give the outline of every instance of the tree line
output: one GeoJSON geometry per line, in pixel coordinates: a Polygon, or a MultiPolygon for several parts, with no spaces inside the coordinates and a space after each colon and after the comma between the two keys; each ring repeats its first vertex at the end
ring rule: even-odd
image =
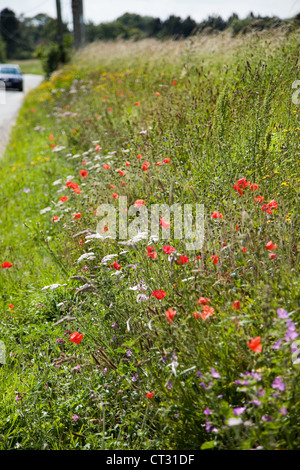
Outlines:
{"type": "MultiPolygon", "coordinates": [[[[184,38],[201,33],[213,33],[229,29],[233,35],[242,34],[252,30],[261,30],[279,27],[284,24],[288,24],[292,27],[298,28],[300,24],[300,14],[288,20],[284,20],[277,17],[264,17],[250,13],[247,17],[242,19],[234,12],[226,21],[220,16],[210,16],[199,24],[189,16],[183,20],[180,16],[171,15],[164,21],[157,17],[146,16],[130,13],[125,13],[114,21],[96,24],[90,21],[85,24],[85,37],[87,43],[98,40],[131,39],[137,40],[151,37],[163,40],[169,38],[177,39],[184,38]]],[[[27,59],[39,54],[42,49],[57,42],[57,20],[41,12],[33,17],[17,16],[11,9],[5,8],[0,13],[0,61],[19,59],[27,59]]],[[[64,22],[63,27],[64,35],[68,37],[70,44],[72,33],[64,22]]]]}

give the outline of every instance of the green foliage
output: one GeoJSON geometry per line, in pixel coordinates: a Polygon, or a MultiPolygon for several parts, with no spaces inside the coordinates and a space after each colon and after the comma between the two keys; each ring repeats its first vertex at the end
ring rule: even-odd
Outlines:
{"type": "Polygon", "coordinates": [[[298,53],[299,33],[276,37],[247,37],[242,47],[239,41],[216,56],[200,42],[177,44],[172,50],[163,42],[156,43],[160,55],[145,41],[138,53],[133,42],[125,55],[123,44],[102,44],[104,57],[86,51],[29,94],[21,111],[0,169],[5,178],[1,181],[0,262],[11,261],[14,266],[0,270],[0,304],[1,338],[7,347],[7,363],[0,368],[0,449],[118,449],[215,450],[260,449],[299,449],[299,364],[295,360],[298,350],[292,338],[299,333],[299,178],[299,109],[291,101],[293,77],[299,76],[298,53]],[[172,238],[131,242],[94,238],[99,216],[96,211],[102,203],[112,204],[118,214],[118,201],[113,194],[127,197],[129,207],[142,198],[149,209],[152,204],[205,204],[205,241],[200,251],[188,253],[184,240],[172,238]],[[242,196],[232,186],[243,177],[259,188],[247,185],[242,196]],[[279,206],[269,213],[262,211],[262,205],[276,199],[279,206]],[[70,331],[84,334],[79,345],[70,341],[70,331]],[[203,297],[208,298],[211,316],[203,317],[203,297]],[[271,240],[278,245],[273,259],[265,244],[271,240]],[[261,351],[249,347],[252,338],[260,337],[261,351]],[[167,295],[159,300],[150,294],[162,288],[167,295]],[[174,259],[162,249],[169,244],[175,248],[174,259]],[[71,180],[81,188],[79,194],[65,184],[71,180]],[[189,256],[186,264],[176,263],[181,253],[189,256]],[[169,324],[166,313],[171,308],[177,312],[169,324]],[[157,256],[148,256],[147,245],[153,247],[157,256]],[[211,218],[213,211],[222,212],[222,219],[211,218]],[[146,172],[141,168],[145,161],[151,164],[146,172]],[[240,309],[232,307],[235,300],[240,300],[240,309]],[[119,262],[121,270],[114,269],[113,261],[119,262]],[[210,257],[218,254],[217,265],[210,257]],[[265,201],[254,202],[258,195],[265,201]]]}

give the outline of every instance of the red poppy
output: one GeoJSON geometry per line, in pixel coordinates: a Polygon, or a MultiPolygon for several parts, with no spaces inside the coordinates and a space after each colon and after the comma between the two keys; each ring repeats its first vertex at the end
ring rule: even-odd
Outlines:
{"type": "Polygon", "coordinates": [[[75,220],[81,218],[81,213],[74,213],[73,216],[74,221],[75,220]]]}
{"type": "Polygon", "coordinates": [[[113,198],[117,199],[119,196],[117,193],[114,193],[112,194],[113,198]]]}
{"type": "Polygon", "coordinates": [[[200,297],[198,301],[197,300],[197,304],[202,304],[204,305],[210,302],[210,298],[200,297]]]}
{"type": "Polygon", "coordinates": [[[160,300],[161,299],[165,297],[166,295],[166,293],[162,290],[155,290],[157,291],[152,291],[152,294],[150,294],[160,300]]]}
{"type": "Polygon", "coordinates": [[[143,158],[142,157],[141,154],[138,154],[137,157],[139,159],[143,158]]]}
{"type": "Polygon", "coordinates": [[[265,247],[267,248],[265,249],[271,250],[271,251],[277,248],[277,244],[276,243],[274,244],[271,240],[267,243],[266,243],[265,247]]]}
{"type": "Polygon", "coordinates": [[[264,201],[264,197],[262,196],[257,196],[259,197],[255,197],[254,200],[255,202],[259,202],[260,203],[264,201]]]}
{"type": "Polygon", "coordinates": [[[239,310],[241,306],[240,303],[240,302],[241,301],[237,300],[233,302],[233,308],[237,310],[239,310]]]}
{"type": "Polygon", "coordinates": [[[72,188],[73,190],[79,188],[79,185],[76,183],[71,181],[67,181],[66,185],[64,186],[72,188]]]}
{"type": "Polygon", "coordinates": [[[110,169],[110,165],[106,164],[103,164],[103,168],[107,170],[110,169]]]}
{"type": "Polygon", "coordinates": [[[127,165],[125,166],[130,166],[130,162],[128,161],[127,160],[125,164],[127,165]]]}
{"type": "Polygon", "coordinates": [[[200,260],[201,258],[201,256],[199,255],[197,255],[197,260],[200,260]]]}
{"type": "Polygon", "coordinates": [[[66,202],[68,199],[68,197],[66,196],[61,196],[59,200],[62,202],[66,202]]]}
{"type": "Polygon", "coordinates": [[[162,216],[160,220],[160,224],[164,229],[168,229],[170,227],[170,223],[166,221],[162,216]]]}
{"type": "Polygon", "coordinates": [[[86,178],[88,174],[89,173],[85,170],[80,170],[79,173],[83,178],[86,178]]]}
{"type": "Polygon", "coordinates": [[[174,247],[167,245],[162,247],[163,251],[167,254],[171,254],[169,253],[174,252],[176,251],[174,247]]]}
{"type": "Polygon", "coordinates": [[[150,166],[150,163],[147,161],[145,161],[142,166],[143,171],[147,171],[150,166]]]}
{"type": "Polygon", "coordinates": [[[276,258],[276,254],[274,253],[270,253],[269,257],[270,255],[270,259],[275,259],[276,258]]]}
{"type": "Polygon", "coordinates": [[[246,253],[247,252],[247,248],[246,247],[242,247],[243,254],[244,253],[246,253]]]}
{"type": "Polygon", "coordinates": [[[112,110],[112,108],[110,107],[108,107],[108,111],[111,112],[112,110]]]}
{"type": "Polygon", "coordinates": [[[54,137],[51,133],[49,136],[50,141],[51,139],[52,141],[54,137]]]}
{"type": "Polygon", "coordinates": [[[262,345],[260,343],[261,337],[259,336],[255,338],[251,338],[251,341],[247,342],[247,345],[249,348],[250,349],[256,353],[260,353],[262,350],[262,345]]]}
{"type": "Polygon", "coordinates": [[[121,268],[121,264],[120,266],[117,262],[113,262],[115,263],[111,264],[111,267],[113,267],[117,270],[120,270],[121,268]]]}
{"type": "Polygon", "coordinates": [[[73,343],[79,344],[81,341],[83,337],[83,334],[77,333],[79,332],[75,332],[71,334],[69,339],[71,340],[69,341],[75,342],[73,343]]]}
{"type": "Polygon", "coordinates": [[[163,163],[167,164],[168,163],[170,162],[170,158],[165,158],[164,160],[163,158],[163,163]]]}
{"type": "Polygon", "coordinates": [[[82,193],[81,189],[77,188],[76,188],[72,191],[77,194],[78,194],[82,193]]]}
{"type": "Polygon", "coordinates": [[[120,169],[119,171],[118,169],[118,173],[123,176],[125,176],[126,172],[125,171],[120,169]]]}
{"type": "Polygon", "coordinates": [[[14,305],[13,304],[9,304],[9,308],[12,309],[14,308],[14,305]]]}
{"type": "Polygon", "coordinates": [[[138,208],[142,206],[142,205],[146,205],[145,201],[141,199],[137,200],[136,200],[134,204],[135,207],[138,208]]]}
{"type": "Polygon", "coordinates": [[[171,308],[169,308],[165,313],[167,321],[171,324],[172,323],[173,323],[174,318],[177,313],[176,311],[171,308]]]}
{"type": "Polygon", "coordinates": [[[146,395],[147,398],[152,399],[154,395],[154,393],[152,392],[148,392],[146,395]]]}
{"type": "Polygon", "coordinates": [[[211,259],[213,262],[213,264],[217,264],[219,260],[219,257],[217,255],[213,255],[212,254],[211,259]]]}
{"type": "Polygon", "coordinates": [[[217,211],[214,211],[211,215],[212,218],[216,219],[223,218],[223,214],[217,211]]]}
{"type": "Polygon", "coordinates": [[[198,312],[193,312],[193,314],[196,319],[200,319],[201,317],[201,313],[197,311],[198,312]]]}
{"type": "Polygon", "coordinates": [[[201,317],[204,321],[205,320],[209,317],[213,315],[214,315],[215,311],[214,308],[207,305],[203,305],[202,310],[201,317]]]}
{"type": "Polygon", "coordinates": [[[122,181],[121,185],[122,183],[122,186],[124,186],[126,185],[126,181],[122,181]]]}
{"type": "Polygon", "coordinates": [[[158,96],[161,94],[158,92],[156,92],[155,95],[158,96]]]}
{"type": "Polygon", "coordinates": [[[10,268],[14,265],[13,264],[7,261],[1,264],[2,269],[3,268],[10,268]]]}
{"type": "Polygon", "coordinates": [[[155,259],[157,256],[157,252],[156,252],[154,247],[150,247],[148,246],[146,247],[147,251],[147,256],[153,258],[151,259],[155,259]]]}
{"type": "Polygon", "coordinates": [[[59,216],[53,216],[55,217],[51,218],[51,221],[55,222],[59,220],[59,216]]]}
{"type": "Polygon", "coordinates": [[[95,146],[97,147],[94,148],[95,151],[99,151],[101,148],[101,147],[99,144],[95,146]]]}
{"type": "Polygon", "coordinates": [[[159,161],[160,162],[156,162],[156,165],[159,166],[163,163],[159,161]]]}
{"type": "Polygon", "coordinates": [[[256,191],[258,189],[258,185],[254,183],[251,183],[250,186],[251,191],[256,191]]]}
{"type": "Polygon", "coordinates": [[[177,85],[177,81],[175,79],[173,82],[173,85],[177,85]]]}
{"type": "Polygon", "coordinates": [[[135,102],[135,105],[138,106],[140,105],[140,102],[135,102]]]}
{"type": "Polygon", "coordinates": [[[180,260],[176,260],[178,264],[182,264],[182,265],[188,262],[189,260],[187,256],[188,255],[180,255],[180,260]]]}

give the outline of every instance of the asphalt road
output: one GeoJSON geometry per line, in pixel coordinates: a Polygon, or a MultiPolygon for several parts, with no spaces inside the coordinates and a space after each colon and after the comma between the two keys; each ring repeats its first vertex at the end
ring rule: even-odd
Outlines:
{"type": "Polygon", "coordinates": [[[39,75],[29,74],[23,74],[24,82],[24,91],[22,92],[11,90],[5,92],[0,90],[1,95],[0,98],[0,159],[3,154],[7,144],[8,144],[10,132],[14,124],[18,114],[18,112],[23,102],[24,97],[29,91],[37,86],[42,82],[44,77],[39,75]]]}

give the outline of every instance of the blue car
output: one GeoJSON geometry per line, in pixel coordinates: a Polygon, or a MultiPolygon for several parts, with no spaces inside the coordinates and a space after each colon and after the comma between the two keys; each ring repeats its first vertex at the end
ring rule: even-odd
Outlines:
{"type": "Polygon", "coordinates": [[[0,81],[4,81],[6,90],[9,89],[16,89],[19,91],[23,91],[23,76],[19,66],[18,65],[8,64],[0,64],[0,81]]]}

